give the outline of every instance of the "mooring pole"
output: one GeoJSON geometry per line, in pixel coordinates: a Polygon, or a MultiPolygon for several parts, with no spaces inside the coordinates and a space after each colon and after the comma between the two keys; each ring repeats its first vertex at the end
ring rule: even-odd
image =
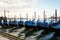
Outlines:
{"type": "Polygon", "coordinates": [[[26,20],[28,20],[28,14],[26,12],[26,20]]]}
{"type": "Polygon", "coordinates": [[[34,16],[35,18],[33,19],[36,19],[36,11],[34,12],[34,16]]]}
{"type": "Polygon", "coordinates": [[[21,13],[20,15],[20,22],[21,20],[21,13]]]}
{"type": "Polygon", "coordinates": [[[57,9],[55,9],[55,22],[57,22],[57,9]]]}
{"type": "Polygon", "coordinates": [[[46,20],[45,9],[44,12],[44,23],[46,20]]]}
{"type": "Polygon", "coordinates": [[[4,17],[6,17],[6,10],[4,10],[4,17]]]}

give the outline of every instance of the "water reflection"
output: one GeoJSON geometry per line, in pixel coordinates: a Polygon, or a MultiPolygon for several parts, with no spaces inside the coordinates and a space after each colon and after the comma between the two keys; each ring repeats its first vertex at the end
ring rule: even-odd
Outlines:
{"type": "Polygon", "coordinates": [[[29,30],[24,28],[21,28],[13,30],[10,34],[9,31],[11,29],[1,29],[0,31],[13,35],[25,40],[60,40],[60,35],[59,31],[57,32],[53,32],[50,30],[45,30],[43,29],[39,30],[35,30],[31,29],[29,30]]]}
{"type": "Polygon", "coordinates": [[[43,30],[45,29],[36,31],[32,30],[35,32],[30,31],[32,32],[25,33],[25,40],[52,40],[56,39],[57,36],[55,36],[56,32],[53,32],[49,30],[43,30]]]}

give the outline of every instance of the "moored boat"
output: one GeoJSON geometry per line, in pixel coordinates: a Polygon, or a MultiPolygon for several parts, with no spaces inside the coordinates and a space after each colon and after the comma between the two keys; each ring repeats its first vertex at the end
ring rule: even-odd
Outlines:
{"type": "Polygon", "coordinates": [[[18,24],[18,22],[14,20],[15,21],[9,21],[9,26],[12,27],[16,27],[18,24]]]}
{"type": "Polygon", "coordinates": [[[2,28],[9,28],[9,24],[7,20],[7,17],[4,17],[3,19],[2,26],[3,24],[2,28]]]}
{"type": "Polygon", "coordinates": [[[2,26],[2,23],[3,17],[0,17],[0,26],[2,26]]]}
{"type": "Polygon", "coordinates": [[[25,21],[25,28],[27,29],[31,29],[31,28],[35,29],[36,27],[36,25],[34,21],[28,20],[30,21],[25,21]]]}
{"type": "Polygon", "coordinates": [[[60,31],[60,20],[56,23],[54,23],[50,25],[50,30],[53,31],[60,31]]]}
{"type": "Polygon", "coordinates": [[[48,29],[49,27],[48,26],[48,22],[47,24],[46,20],[42,21],[44,22],[38,21],[37,24],[38,29],[48,29]]]}
{"type": "Polygon", "coordinates": [[[20,27],[24,27],[24,21],[18,21],[18,26],[20,27]]]}

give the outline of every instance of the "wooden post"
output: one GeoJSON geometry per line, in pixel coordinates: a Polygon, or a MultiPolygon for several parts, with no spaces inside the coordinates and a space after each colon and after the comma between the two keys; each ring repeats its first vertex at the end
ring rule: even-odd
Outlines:
{"type": "Polygon", "coordinates": [[[20,15],[20,22],[21,20],[21,13],[20,15]]]}
{"type": "Polygon", "coordinates": [[[26,20],[28,20],[28,14],[26,12],[26,20]]]}
{"type": "Polygon", "coordinates": [[[4,17],[6,17],[6,10],[4,10],[4,17]]]}
{"type": "Polygon", "coordinates": [[[57,9],[55,9],[55,22],[57,22],[57,9]]]}
{"type": "Polygon", "coordinates": [[[14,21],[16,21],[16,15],[14,15],[14,21]]]}
{"type": "Polygon", "coordinates": [[[45,9],[44,11],[44,22],[46,20],[45,9]]]}
{"type": "Polygon", "coordinates": [[[34,16],[35,18],[33,19],[36,19],[36,11],[34,12],[34,16]]]}
{"type": "Polygon", "coordinates": [[[40,17],[38,14],[38,19],[39,21],[40,17]]]}

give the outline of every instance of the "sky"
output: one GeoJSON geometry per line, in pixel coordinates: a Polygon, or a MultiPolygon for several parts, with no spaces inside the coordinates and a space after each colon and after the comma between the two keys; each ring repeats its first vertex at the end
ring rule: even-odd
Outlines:
{"type": "Polygon", "coordinates": [[[60,14],[60,0],[0,0],[0,16],[4,16],[4,10],[6,10],[6,16],[9,17],[14,17],[15,14],[16,17],[20,17],[20,13],[22,17],[26,17],[26,15],[27,13],[29,18],[33,18],[34,17],[34,13],[36,10],[36,15],[38,19],[38,15],[40,18],[43,18],[43,12],[45,9],[46,17],[50,17],[54,15],[55,11],[54,13],[55,9],[57,9],[58,16],[60,16],[59,12],[60,14]],[[10,12],[7,12],[8,11],[10,12]]]}

